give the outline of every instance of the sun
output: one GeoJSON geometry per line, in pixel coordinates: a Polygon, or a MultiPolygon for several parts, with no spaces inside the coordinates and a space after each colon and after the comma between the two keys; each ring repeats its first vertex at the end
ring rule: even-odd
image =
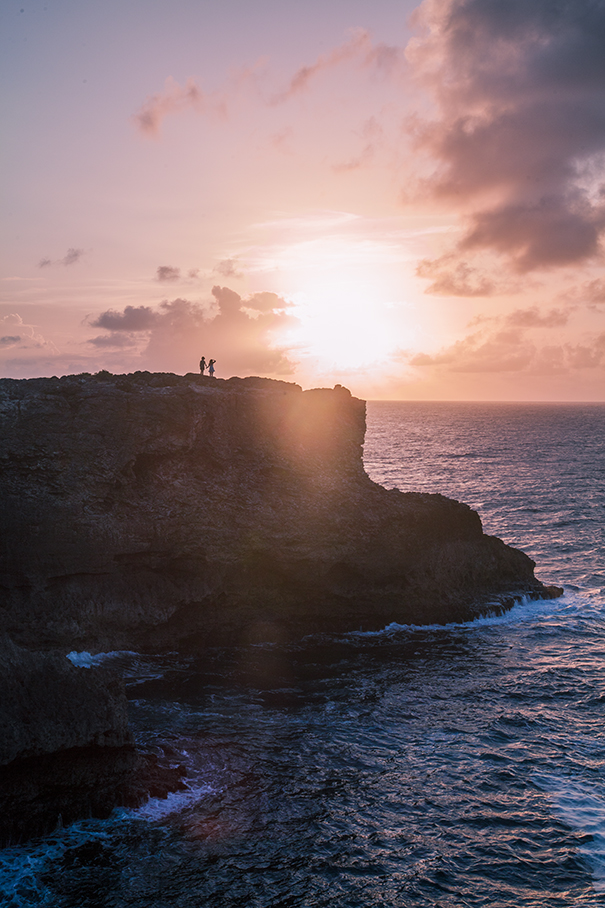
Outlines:
{"type": "Polygon", "coordinates": [[[296,323],[281,340],[301,357],[314,362],[323,372],[377,369],[390,360],[402,342],[401,314],[406,304],[394,299],[395,286],[401,287],[400,279],[393,281],[393,250],[391,245],[340,237],[330,237],[292,244],[282,250],[279,263],[286,296],[293,302],[289,312],[295,317],[296,323]]]}
{"type": "Polygon", "coordinates": [[[301,292],[293,296],[294,305],[291,311],[298,321],[297,327],[292,330],[288,339],[301,353],[320,361],[324,368],[342,370],[365,368],[387,360],[397,346],[392,327],[389,323],[387,306],[376,297],[375,287],[361,285],[357,282],[335,279],[314,290],[301,292]]]}

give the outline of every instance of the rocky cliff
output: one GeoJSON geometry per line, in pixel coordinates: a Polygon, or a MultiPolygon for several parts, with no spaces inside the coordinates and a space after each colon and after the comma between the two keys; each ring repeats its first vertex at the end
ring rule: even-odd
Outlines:
{"type": "Polygon", "coordinates": [[[294,639],[309,632],[380,628],[392,622],[432,623],[467,619],[491,609],[503,609],[524,592],[540,598],[552,594],[534,578],[532,560],[482,532],[479,516],[464,505],[438,496],[387,491],[369,480],[362,466],[366,406],[343,389],[303,391],[296,385],[253,378],[223,381],[200,377],[142,373],[120,376],[101,374],[0,382],[0,688],[0,844],[42,832],[81,816],[106,816],[116,804],[129,804],[182,787],[182,769],[136,753],[128,730],[125,695],[120,681],[102,670],[77,668],[64,657],[71,650],[203,648],[207,645],[294,639]]]}
{"type": "Polygon", "coordinates": [[[120,376],[101,373],[60,378],[0,381],[0,469],[2,473],[0,583],[3,628],[21,646],[62,649],[171,648],[258,639],[283,639],[319,630],[377,629],[391,622],[426,623],[463,620],[511,601],[514,594],[548,595],[533,575],[533,561],[482,532],[479,516],[463,504],[439,496],[388,491],[372,482],[362,468],[366,405],[343,388],[303,391],[296,385],[256,378],[217,380],[192,375],[138,373],[120,376]]]}

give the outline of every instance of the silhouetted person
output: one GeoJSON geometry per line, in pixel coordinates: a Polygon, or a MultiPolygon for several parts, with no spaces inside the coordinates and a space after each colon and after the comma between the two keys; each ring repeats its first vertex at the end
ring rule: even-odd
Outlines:
{"type": "Polygon", "coordinates": [[[205,356],[202,356],[199,364],[200,370],[201,375],[203,376],[205,372],[206,366],[205,356]]]}
{"type": "Polygon", "coordinates": [[[215,369],[214,370],[214,365],[216,361],[215,359],[211,359],[208,364],[208,370],[210,377],[214,377],[215,369]]]}

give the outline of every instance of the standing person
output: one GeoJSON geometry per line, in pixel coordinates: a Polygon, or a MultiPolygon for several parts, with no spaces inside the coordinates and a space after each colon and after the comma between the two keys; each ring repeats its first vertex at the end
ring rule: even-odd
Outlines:
{"type": "Polygon", "coordinates": [[[205,372],[206,366],[205,356],[202,356],[199,364],[200,370],[201,375],[203,376],[205,372]]]}
{"type": "Polygon", "coordinates": [[[214,365],[216,361],[215,359],[210,359],[208,365],[208,370],[210,377],[214,377],[215,369],[214,370],[214,365]]]}

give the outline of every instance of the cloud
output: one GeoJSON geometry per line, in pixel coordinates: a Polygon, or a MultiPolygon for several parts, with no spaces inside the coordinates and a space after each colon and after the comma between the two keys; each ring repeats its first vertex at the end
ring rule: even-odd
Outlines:
{"type": "Polygon", "coordinates": [[[293,135],[293,131],[291,127],[286,127],[271,135],[269,139],[269,145],[274,149],[284,154],[292,154],[291,150],[289,147],[289,141],[293,135]]]}
{"type": "Polygon", "coordinates": [[[450,372],[490,372],[519,371],[528,367],[535,355],[536,349],[534,345],[525,341],[521,332],[503,330],[486,337],[480,332],[476,332],[457,342],[436,355],[419,354],[410,360],[411,365],[420,366],[445,365],[450,372]]]}
{"type": "Polygon", "coordinates": [[[272,292],[259,292],[245,300],[245,307],[249,309],[256,310],[260,312],[269,312],[283,310],[292,304],[272,292]]]}
{"type": "MultiPolygon", "coordinates": [[[[249,87],[253,88],[258,103],[270,107],[280,105],[307,91],[315,79],[325,72],[352,61],[357,62],[360,67],[380,76],[389,77],[400,68],[407,66],[405,55],[400,48],[382,43],[374,44],[368,31],[360,28],[350,30],[350,37],[341,44],[316,58],[313,62],[302,66],[291,76],[286,87],[267,96],[263,89],[262,79],[267,75],[264,60],[238,71],[216,92],[205,92],[197,83],[193,77],[189,77],[184,85],[180,85],[173,77],[169,76],[162,91],[148,97],[133,118],[134,123],[143,134],[149,137],[157,137],[165,116],[191,110],[201,114],[212,114],[225,117],[230,106],[249,87]]],[[[279,145],[290,132],[286,131],[274,137],[273,142],[279,145]]]]}
{"type": "Polygon", "coordinates": [[[576,264],[598,256],[605,225],[604,161],[605,145],[605,111],[602,100],[605,89],[605,4],[591,0],[510,0],[506,3],[489,0],[423,0],[415,18],[423,33],[408,44],[407,55],[417,77],[431,93],[438,113],[432,121],[415,127],[417,144],[439,163],[423,186],[434,198],[446,200],[468,213],[467,231],[457,247],[460,255],[485,249],[505,257],[517,273],[576,264]]]}
{"type": "Polygon", "coordinates": [[[594,303],[605,302],[605,280],[601,279],[597,279],[586,283],[583,289],[587,302],[594,303]]]}
{"type": "Polygon", "coordinates": [[[536,327],[549,328],[560,327],[566,325],[569,319],[569,311],[554,308],[547,313],[543,315],[539,312],[538,308],[534,306],[526,309],[518,309],[506,316],[506,321],[508,325],[524,328],[532,328],[536,327]]]}
{"type": "Polygon", "coordinates": [[[121,334],[113,331],[110,335],[102,335],[89,339],[88,343],[99,348],[119,348],[135,346],[137,342],[136,338],[131,334],[121,334]]]}
{"type": "Polygon", "coordinates": [[[79,261],[84,254],[84,249],[70,248],[64,257],[61,261],[64,266],[68,266],[73,264],[79,261]]]}
{"type": "Polygon", "coordinates": [[[235,259],[228,258],[221,261],[214,269],[215,272],[223,277],[230,278],[228,277],[240,278],[244,275],[237,269],[235,259]]]}
{"type": "Polygon", "coordinates": [[[135,307],[127,305],[122,313],[117,312],[111,309],[104,312],[96,319],[91,322],[92,327],[97,327],[104,328],[113,332],[120,331],[134,332],[139,331],[147,331],[151,329],[157,321],[159,316],[157,312],[147,306],[143,306],[135,307]]]}
{"type": "Polygon", "coordinates": [[[595,279],[587,282],[572,295],[577,299],[585,304],[589,308],[601,312],[602,310],[598,305],[605,302],[605,280],[601,279],[595,279]]]}
{"type": "Polygon", "coordinates": [[[171,77],[167,77],[163,91],[147,98],[141,109],[134,117],[135,123],[141,132],[149,136],[157,136],[163,119],[166,115],[180,112],[187,109],[203,112],[207,109],[207,97],[197,84],[193,78],[189,78],[183,87],[171,77]]]}
{"type": "Polygon", "coordinates": [[[64,257],[61,259],[53,261],[48,258],[44,258],[39,261],[38,266],[40,268],[46,268],[53,265],[61,264],[65,266],[69,266],[78,262],[86,252],[80,248],[70,247],[64,257]]]}
{"type": "Polygon", "coordinates": [[[19,314],[12,313],[0,318],[0,351],[10,350],[37,351],[43,350],[53,352],[59,352],[54,344],[46,340],[38,331],[35,325],[27,324],[19,314]],[[4,330],[11,331],[11,333],[3,334],[4,330]]]}
{"type": "Polygon", "coordinates": [[[574,368],[579,369],[596,368],[602,364],[605,365],[605,332],[596,337],[590,345],[567,345],[566,350],[570,365],[574,368]]]}
{"type": "Polygon", "coordinates": [[[455,256],[449,254],[434,260],[425,259],[420,262],[416,270],[417,277],[432,279],[432,283],[425,289],[424,293],[436,295],[468,297],[489,296],[496,292],[496,287],[494,281],[464,260],[457,260],[455,256]]]}
{"type": "Polygon", "coordinates": [[[472,373],[519,372],[544,375],[565,373],[572,369],[597,367],[605,363],[605,335],[594,338],[587,344],[574,346],[568,343],[544,343],[538,340],[535,331],[553,330],[567,325],[571,311],[554,308],[544,312],[534,306],[523,309],[518,309],[503,316],[483,317],[474,320],[473,326],[481,326],[462,339],[434,354],[419,353],[410,359],[410,364],[419,367],[443,367],[446,371],[472,373]]]}
{"type": "Polygon", "coordinates": [[[156,273],[156,280],[160,282],[168,282],[177,281],[180,277],[180,269],[172,266],[158,266],[156,273]]]}
{"type": "Polygon", "coordinates": [[[362,67],[384,76],[391,76],[397,67],[406,65],[405,57],[400,48],[382,43],[374,45],[370,33],[362,28],[351,29],[351,36],[347,41],[326,53],[321,55],[312,63],[300,67],[291,78],[287,88],[273,96],[270,103],[275,105],[289,101],[295,96],[307,90],[314,79],[324,72],[351,61],[357,61],[362,67]]]}
{"type": "Polygon", "coordinates": [[[261,292],[244,299],[230,288],[217,285],[212,288],[212,302],[204,305],[182,298],[163,301],[158,308],[128,306],[121,312],[107,310],[90,324],[104,328],[111,334],[93,338],[88,342],[99,348],[126,346],[137,343],[136,332],[141,339],[145,331],[146,346],[139,355],[141,363],[152,369],[180,372],[195,370],[202,354],[216,360],[218,374],[292,374],[293,367],[286,350],[276,344],[276,333],[293,324],[293,317],[285,312],[290,303],[273,293],[261,292]]]}
{"type": "Polygon", "coordinates": [[[284,103],[294,96],[306,90],[313,79],[322,72],[355,58],[362,57],[367,63],[374,62],[378,63],[378,58],[373,47],[369,33],[364,29],[354,29],[349,40],[325,54],[319,56],[314,63],[305,65],[299,68],[291,78],[287,88],[272,98],[272,104],[284,103]]]}
{"type": "Polygon", "coordinates": [[[382,128],[375,117],[371,116],[363,125],[360,131],[360,135],[364,142],[364,146],[360,153],[346,162],[334,165],[332,169],[336,172],[345,172],[359,169],[370,163],[374,158],[378,149],[382,143],[384,134],[382,128]]]}

